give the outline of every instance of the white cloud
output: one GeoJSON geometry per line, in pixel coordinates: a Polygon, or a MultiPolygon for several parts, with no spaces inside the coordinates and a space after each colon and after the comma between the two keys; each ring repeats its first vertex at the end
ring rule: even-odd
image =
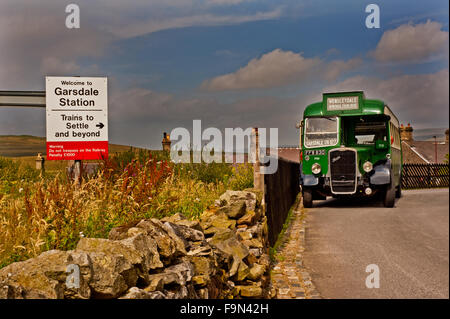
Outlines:
{"type": "Polygon", "coordinates": [[[244,2],[251,2],[255,0],[207,0],[208,5],[209,4],[216,5],[233,5],[240,4],[244,2]]]}
{"type": "Polygon", "coordinates": [[[60,59],[56,57],[43,57],[41,64],[41,70],[42,74],[55,75],[73,74],[77,74],[80,70],[80,66],[74,61],[65,61],[65,62],[60,59]]]}
{"type": "Polygon", "coordinates": [[[281,86],[296,81],[306,78],[312,72],[314,68],[322,63],[320,59],[316,58],[304,58],[301,53],[295,53],[291,51],[284,51],[276,48],[274,51],[265,54],[258,58],[252,59],[246,66],[241,68],[235,72],[219,76],[206,81],[202,85],[203,89],[214,91],[225,90],[234,90],[254,88],[265,88],[281,86]]]}
{"type": "Polygon", "coordinates": [[[290,51],[284,51],[280,49],[276,49],[263,55],[259,58],[252,59],[247,65],[232,73],[223,75],[207,80],[202,83],[201,88],[205,90],[214,91],[270,88],[282,86],[300,82],[306,80],[315,80],[323,78],[328,81],[332,81],[336,79],[343,73],[354,69],[363,63],[361,58],[354,58],[347,61],[341,60],[335,60],[328,63],[318,58],[307,58],[303,57],[302,53],[297,53],[290,51]]]}
{"type": "Polygon", "coordinates": [[[207,26],[230,25],[253,21],[270,20],[280,17],[282,12],[280,8],[277,8],[271,11],[259,12],[248,15],[218,15],[209,13],[168,17],[153,17],[142,21],[138,20],[132,22],[128,21],[123,21],[123,23],[113,23],[105,27],[106,30],[119,37],[125,38],[134,37],[163,30],[170,29],[194,26],[207,26]]]}
{"type": "Polygon", "coordinates": [[[342,60],[338,60],[332,61],[326,66],[324,74],[325,79],[332,81],[336,80],[341,74],[347,71],[350,71],[356,68],[362,64],[363,60],[360,58],[353,58],[347,61],[342,60]]]}
{"type": "Polygon", "coordinates": [[[404,24],[395,29],[391,30],[385,32],[377,45],[376,49],[372,54],[375,59],[382,62],[415,62],[427,59],[433,56],[441,54],[448,49],[448,45],[449,35],[447,31],[441,30],[442,24],[428,20],[426,23],[414,25],[412,24],[404,24]]]}

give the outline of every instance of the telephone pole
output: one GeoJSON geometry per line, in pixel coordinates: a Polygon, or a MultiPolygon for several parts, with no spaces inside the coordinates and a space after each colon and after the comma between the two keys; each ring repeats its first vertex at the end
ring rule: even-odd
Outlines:
{"type": "Polygon", "coordinates": [[[439,162],[437,160],[437,145],[436,136],[437,135],[433,136],[434,140],[435,156],[435,163],[439,162]]]}

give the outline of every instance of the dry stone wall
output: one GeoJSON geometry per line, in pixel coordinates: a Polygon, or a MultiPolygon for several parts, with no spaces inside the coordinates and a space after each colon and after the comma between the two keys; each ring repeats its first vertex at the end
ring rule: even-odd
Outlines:
{"type": "Polygon", "coordinates": [[[270,284],[269,271],[268,238],[267,219],[261,206],[261,195],[256,191],[227,191],[216,201],[215,205],[204,212],[198,221],[187,220],[181,213],[161,219],[147,219],[112,229],[108,239],[94,238],[81,238],[75,250],[66,251],[53,250],[42,253],[38,257],[21,262],[14,263],[0,270],[0,298],[47,298],[88,299],[95,298],[108,299],[119,298],[128,299],[239,298],[267,298],[270,284]]]}

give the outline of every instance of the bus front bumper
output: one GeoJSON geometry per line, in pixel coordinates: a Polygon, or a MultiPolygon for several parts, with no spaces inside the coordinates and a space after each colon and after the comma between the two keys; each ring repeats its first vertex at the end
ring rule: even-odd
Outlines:
{"type": "Polygon", "coordinates": [[[312,175],[302,175],[300,181],[300,185],[303,187],[310,187],[323,196],[350,196],[354,195],[363,196],[371,196],[377,193],[385,184],[385,179],[379,179],[380,184],[372,184],[372,178],[368,176],[357,177],[356,188],[354,192],[346,194],[332,193],[331,186],[330,177],[324,176],[320,177],[312,175]]]}

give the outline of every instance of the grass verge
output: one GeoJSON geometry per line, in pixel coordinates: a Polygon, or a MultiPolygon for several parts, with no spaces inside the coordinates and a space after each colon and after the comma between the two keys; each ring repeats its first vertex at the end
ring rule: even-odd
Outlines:
{"type": "Polygon", "coordinates": [[[282,248],[286,241],[285,235],[294,217],[293,212],[297,209],[300,204],[301,200],[301,193],[299,193],[294,203],[291,207],[287,215],[286,219],[280,232],[277,238],[277,240],[273,247],[269,247],[269,255],[272,262],[280,261],[284,260],[283,256],[282,256],[278,254],[281,248],[282,248]]]}

